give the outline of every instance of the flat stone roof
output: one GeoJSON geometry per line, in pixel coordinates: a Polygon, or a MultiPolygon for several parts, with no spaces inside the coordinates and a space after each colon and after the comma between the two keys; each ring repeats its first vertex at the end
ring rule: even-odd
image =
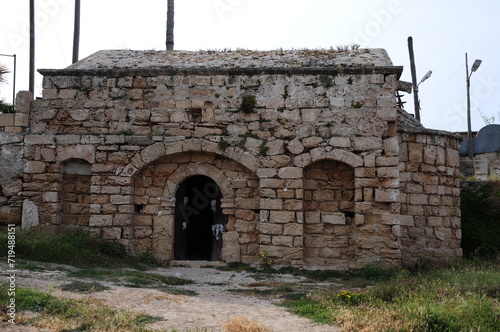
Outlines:
{"type": "Polygon", "coordinates": [[[385,49],[362,49],[343,51],[332,49],[302,49],[295,50],[252,51],[248,50],[222,51],[146,51],[124,50],[102,50],[91,55],[66,68],[68,70],[101,70],[124,69],[211,69],[252,68],[325,68],[386,67],[394,66],[385,49]]]}

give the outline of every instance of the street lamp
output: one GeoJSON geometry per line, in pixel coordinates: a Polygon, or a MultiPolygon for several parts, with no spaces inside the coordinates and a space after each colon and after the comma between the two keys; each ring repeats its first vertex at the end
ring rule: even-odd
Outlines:
{"type": "Polygon", "coordinates": [[[468,62],[468,56],[466,52],[465,54],[466,66],[466,74],[467,96],[467,113],[468,135],[468,155],[469,159],[473,160],[473,149],[472,134],[471,125],[470,102],[470,78],[473,72],[477,71],[482,62],[482,60],[476,59],[473,64],[471,70],[470,74],[469,75],[468,62]]]}
{"type": "Polygon", "coordinates": [[[432,70],[429,70],[424,76],[418,84],[419,85],[429,78],[430,78],[432,74],[432,70]]]}

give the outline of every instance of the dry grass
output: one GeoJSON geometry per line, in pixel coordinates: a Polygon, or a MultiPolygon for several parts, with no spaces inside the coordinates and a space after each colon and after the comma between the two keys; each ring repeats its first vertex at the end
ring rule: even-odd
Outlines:
{"type": "Polygon", "coordinates": [[[339,325],[342,326],[342,331],[349,332],[368,332],[391,331],[413,331],[413,324],[406,319],[403,315],[396,314],[388,310],[375,308],[358,309],[357,311],[341,308],[336,313],[336,320],[339,325]]]}
{"type": "Polygon", "coordinates": [[[226,322],[224,324],[224,331],[227,332],[271,332],[261,324],[251,320],[246,317],[242,316],[236,316],[231,318],[226,322]]]}

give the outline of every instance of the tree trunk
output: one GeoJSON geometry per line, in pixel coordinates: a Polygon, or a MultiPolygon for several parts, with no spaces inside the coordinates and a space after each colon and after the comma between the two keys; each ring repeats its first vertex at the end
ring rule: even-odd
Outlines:
{"type": "Polygon", "coordinates": [[[73,47],[73,51],[72,62],[74,63],[78,61],[79,53],[79,49],[80,27],[80,0],[75,0],[75,8],[74,29],[73,47]]]}
{"type": "Polygon", "coordinates": [[[174,48],[174,0],[168,0],[167,15],[167,22],[166,43],[166,49],[169,50],[173,50],[174,48]]]}

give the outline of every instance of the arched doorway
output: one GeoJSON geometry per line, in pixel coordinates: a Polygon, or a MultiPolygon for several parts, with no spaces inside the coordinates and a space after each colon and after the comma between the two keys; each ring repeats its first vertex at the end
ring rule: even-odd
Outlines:
{"type": "Polygon", "coordinates": [[[197,260],[220,261],[222,252],[222,232],[225,231],[225,219],[221,207],[221,193],[217,184],[209,177],[200,175],[196,175],[188,178],[179,185],[176,195],[175,222],[174,247],[174,256],[176,260],[197,260]]]}

